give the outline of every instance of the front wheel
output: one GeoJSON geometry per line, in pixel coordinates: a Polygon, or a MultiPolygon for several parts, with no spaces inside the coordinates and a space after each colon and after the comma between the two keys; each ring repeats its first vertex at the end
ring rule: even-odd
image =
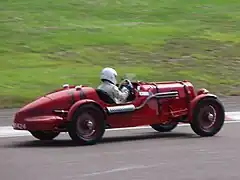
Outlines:
{"type": "Polygon", "coordinates": [[[193,111],[193,118],[191,122],[190,123],[191,127],[195,133],[199,135],[204,137],[207,136],[213,136],[218,133],[221,129],[224,123],[225,117],[225,112],[224,108],[222,104],[218,99],[212,98],[205,98],[207,99],[200,100],[197,104],[193,111]]]}
{"type": "Polygon", "coordinates": [[[58,136],[60,133],[61,132],[47,131],[30,131],[31,134],[36,138],[40,140],[51,140],[58,136]]]}

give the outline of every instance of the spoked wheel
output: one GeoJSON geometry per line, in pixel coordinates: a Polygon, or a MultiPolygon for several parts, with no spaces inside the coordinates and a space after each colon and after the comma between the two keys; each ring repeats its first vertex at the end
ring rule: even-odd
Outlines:
{"type": "Polygon", "coordinates": [[[204,106],[203,108],[199,110],[199,114],[198,118],[200,119],[200,124],[203,129],[207,130],[213,126],[216,120],[216,109],[211,105],[207,105],[209,106],[204,106]]]}
{"type": "Polygon", "coordinates": [[[30,131],[31,134],[36,138],[40,140],[51,140],[58,136],[60,133],[61,132],[47,131],[30,131]]]}
{"type": "Polygon", "coordinates": [[[196,106],[193,111],[193,118],[191,124],[193,131],[197,134],[201,136],[212,136],[218,133],[221,129],[224,123],[225,117],[225,112],[224,108],[222,104],[218,99],[211,98],[207,98],[202,100],[196,105],[196,106]]]}
{"type": "Polygon", "coordinates": [[[76,123],[76,128],[77,132],[76,130],[77,135],[81,137],[87,141],[92,139],[95,138],[96,132],[96,122],[93,116],[87,113],[85,113],[80,116],[78,116],[76,123]]]}
{"type": "Polygon", "coordinates": [[[171,123],[163,124],[154,124],[150,126],[155,130],[159,132],[169,132],[173,130],[173,129],[177,127],[178,123],[179,122],[169,122],[171,123]]]}
{"type": "Polygon", "coordinates": [[[91,105],[83,105],[85,106],[79,108],[75,113],[74,115],[71,123],[68,132],[73,141],[81,145],[91,145],[95,144],[99,141],[100,141],[105,131],[105,123],[103,113],[97,108],[91,105]]]}

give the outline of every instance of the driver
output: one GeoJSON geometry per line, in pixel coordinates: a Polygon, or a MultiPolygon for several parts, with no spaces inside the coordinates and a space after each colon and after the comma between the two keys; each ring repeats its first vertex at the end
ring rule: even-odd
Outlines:
{"type": "Polygon", "coordinates": [[[120,91],[116,85],[117,83],[117,78],[116,80],[117,74],[117,73],[113,68],[105,67],[101,72],[100,78],[102,82],[97,88],[98,89],[100,89],[106,92],[117,104],[121,104],[126,102],[127,98],[128,97],[130,92],[129,91],[126,87],[123,87],[120,91]]]}

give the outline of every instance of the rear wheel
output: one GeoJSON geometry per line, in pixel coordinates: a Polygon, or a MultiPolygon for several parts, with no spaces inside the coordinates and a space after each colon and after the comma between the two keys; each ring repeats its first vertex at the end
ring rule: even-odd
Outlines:
{"type": "Polygon", "coordinates": [[[74,113],[73,118],[70,124],[68,132],[73,141],[81,145],[91,145],[95,144],[99,141],[100,141],[105,131],[105,123],[104,116],[103,112],[93,105],[84,105],[81,107],[74,113]]]}
{"type": "Polygon", "coordinates": [[[218,99],[212,98],[207,98],[202,100],[196,105],[196,106],[193,111],[193,118],[191,122],[191,127],[195,133],[201,136],[213,136],[218,133],[221,129],[224,123],[225,117],[225,112],[224,108],[222,104],[218,99]]]}
{"type": "Polygon", "coordinates": [[[179,122],[169,122],[171,123],[163,124],[155,124],[150,126],[155,130],[159,132],[169,132],[173,130],[173,129],[177,127],[178,123],[179,122]]]}
{"type": "Polygon", "coordinates": [[[40,140],[51,140],[58,136],[60,133],[61,132],[47,131],[30,131],[31,134],[36,138],[40,140]]]}

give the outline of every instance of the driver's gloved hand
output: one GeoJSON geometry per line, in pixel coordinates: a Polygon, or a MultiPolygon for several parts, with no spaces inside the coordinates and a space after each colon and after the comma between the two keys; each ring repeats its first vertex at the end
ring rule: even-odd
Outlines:
{"type": "Polygon", "coordinates": [[[122,82],[123,87],[124,86],[127,86],[129,84],[127,83],[129,82],[126,81],[122,82]]]}
{"type": "Polygon", "coordinates": [[[132,88],[130,84],[128,84],[125,86],[129,89],[131,89],[132,88]]]}
{"type": "Polygon", "coordinates": [[[126,88],[128,91],[128,93],[131,93],[132,89],[131,85],[129,84],[128,84],[125,86],[123,87],[126,88]]]}

